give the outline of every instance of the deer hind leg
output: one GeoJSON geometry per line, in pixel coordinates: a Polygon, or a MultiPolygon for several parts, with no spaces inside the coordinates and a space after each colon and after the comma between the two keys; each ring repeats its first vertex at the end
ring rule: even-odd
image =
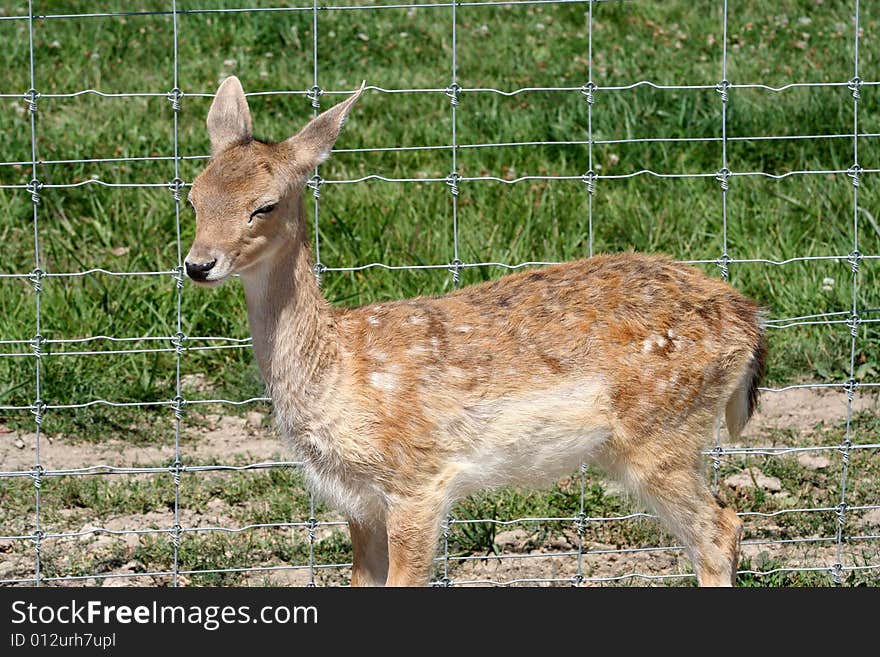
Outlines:
{"type": "Polygon", "coordinates": [[[385,523],[383,519],[379,519],[372,521],[357,521],[349,519],[349,524],[353,553],[351,585],[355,587],[384,586],[387,578],[389,564],[388,557],[388,541],[385,523]]]}
{"type": "Polygon", "coordinates": [[[700,472],[699,459],[699,447],[692,441],[682,440],[680,436],[664,440],[660,446],[654,441],[640,445],[636,453],[615,454],[605,464],[611,475],[615,475],[638,497],[657,513],[668,530],[686,546],[693,562],[700,586],[734,586],[737,571],[742,524],[735,512],[710,492],[700,472]],[[688,453],[680,449],[689,443],[691,448],[688,453]],[[662,459],[656,455],[666,453],[662,459]]]}

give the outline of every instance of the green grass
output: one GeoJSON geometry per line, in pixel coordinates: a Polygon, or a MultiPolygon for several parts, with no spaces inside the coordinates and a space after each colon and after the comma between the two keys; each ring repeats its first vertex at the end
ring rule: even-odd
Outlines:
{"type": "MultiPolygon", "coordinates": [[[[86,187],[43,190],[38,211],[41,267],[48,272],[74,272],[94,267],[118,271],[168,271],[177,265],[175,206],[169,190],[86,187]]],[[[325,185],[320,204],[321,257],[326,266],[447,263],[453,259],[451,200],[445,183],[325,185]]],[[[458,8],[458,83],[463,87],[581,86],[588,80],[586,5],[458,8]]],[[[667,84],[715,84],[721,78],[721,2],[598,3],[594,7],[594,81],[601,85],[622,85],[645,79],[667,84]]],[[[319,13],[319,82],[324,89],[353,89],[361,81],[389,88],[444,88],[451,82],[451,8],[319,13]]],[[[172,20],[167,15],[34,21],[36,88],[47,94],[93,88],[108,92],[165,92],[173,86],[172,20]]],[[[465,262],[563,260],[586,256],[589,248],[588,193],[581,181],[530,181],[512,185],[483,181],[459,185],[460,258],[465,262]]],[[[853,76],[852,1],[781,0],[775,3],[737,2],[729,17],[728,79],[736,83],[844,82],[853,76]]],[[[853,191],[848,176],[733,177],[728,198],[728,252],[731,257],[768,259],[847,254],[853,249],[853,191]]],[[[309,12],[179,16],[179,87],[186,93],[213,92],[220,78],[235,72],[249,91],[310,88],[312,81],[312,18],[309,12]]],[[[592,210],[595,252],[660,251],[681,259],[715,259],[722,254],[722,207],[718,181],[639,178],[598,181],[592,210]]],[[[165,98],[40,98],[37,157],[51,159],[161,156],[173,153],[173,111],[165,98]]],[[[176,330],[176,293],[173,277],[117,278],[100,275],[43,280],[41,330],[43,337],[172,335],[176,330]]],[[[42,358],[41,397],[47,403],[169,400],[175,395],[173,353],[50,357],[42,358]]],[[[587,139],[587,106],[580,92],[513,95],[463,93],[458,110],[458,143],[587,139]]],[[[637,90],[596,92],[592,133],[598,139],[720,136],[721,104],[716,90],[637,90]]],[[[846,87],[772,91],[735,89],[729,93],[728,136],[843,134],[852,129],[852,97],[846,87]]],[[[778,318],[852,309],[852,275],[843,260],[731,266],[731,282],[778,318]]],[[[450,144],[450,100],[443,94],[369,94],[361,100],[338,143],[339,148],[450,144]]],[[[851,337],[846,325],[797,327],[770,331],[769,384],[848,379],[851,337]]],[[[846,169],[852,164],[852,139],[730,142],[727,167],[738,172],[846,169]]],[[[590,167],[585,145],[460,149],[458,173],[465,176],[580,175],[590,167]]],[[[170,442],[169,410],[96,408],[47,413],[43,429],[92,442],[116,435],[137,442],[170,442]]],[[[720,143],[596,144],[593,165],[599,174],[622,174],[647,168],[660,172],[716,172],[721,166],[720,143]]],[[[447,271],[372,271],[325,274],[324,291],[335,304],[353,305],[451,290],[447,271]]],[[[234,282],[214,291],[184,286],[181,330],[189,336],[248,336],[241,286],[234,282]]],[[[397,153],[339,153],[321,171],[325,178],[446,176],[452,157],[446,149],[397,153]]],[[[184,353],[182,374],[207,374],[208,389],[188,397],[244,399],[264,392],[248,349],[184,353]]],[[[170,479],[116,491],[112,481],[85,479],[59,487],[58,505],[111,510],[167,508],[170,479]]],[[[0,273],[26,273],[34,268],[33,210],[28,192],[0,191],[0,273]]],[[[574,514],[580,491],[560,485],[551,494],[509,493],[473,498],[460,508],[461,516],[574,514]]],[[[97,176],[105,182],[167,182],[175,175],[172,161],[39,166],[37,177],[45,183],[74,183],[97,176]]],[[[250,100],[258,137],[276,140],[292,135],[311,115],[311,104],[302,96],[259,96],[250,100]]],[[[0,279],[0,339],[30,339],[35,333],[35,294],[27,279],[0,279]]],[[[22,93],[29,88],[27,21],[0,21],[2,93],[22,93]]],[[[30,123],[23,101],[2,98],[0,159],[27,162],[31,159],[30,123]]],[[[34,360],[0,357],[0,405],[29,405],[35,398],[34,360]]],[[[211,99],[185,95],[178,128],[181,155],[208,152],[204,120],[211,99]]],[[[866,174],[859,190],[859,250],[876,255],[880,229],[872,213],[880,200],[874,174],[866,174]]],[[[862,324],[856,349],[857,380],[877,381],[880,347],[878,324],[862,324]]],[[[877,79],[879,13],[871,5],[862,6],[861,78],[877,79]]],[[[880,264],[865,259],[858,274],[858,307],[880,308],[880,264]]],[[[454,535],[455,549],[468,554],[492,549],[492,527],[460,527],[454,535]]],[[[860,130],[879,132],[880,90],[861,88],[860,130]]],[[[587,496],[605,516],[628,507],[596,483],[587,496]]],[[[22,185],[32,177],[29,165],[0,166],[0,184],[22,185]]],[[[37,0],[36,13],[81,12],[81,2],[37,0]]],[[[294,516],[301,511],[270,495],[260,517],[294,516]]],[[[269,495],[254,482],[237,489],[231,478],[211,495],[269,495]]],[[[0,423],[32,431],[33,416],[24,412],[0,412],[0,423]]],[[[602,535],[595,540],[641,541],[652,529],[637,521],[625,536],[602,535]]],[[[861,139],[860,166],[880,169],[873,140],[861,139]]],[[[503,269],[465,269],[465,285],[501,275],[503,269]]],[[[183,208],[181,245],[185,253],[193,236],[193,216],[183,208]]],[[[89,8],[102,11],[131,10],[130,2],[105,0],[89,8]]],[[[184,160],[180,177],[190,182],[205,163],[184,160]]],[[[220,0],[185,0],[179,8],[229,6],[220,0]]],[[[771,509],[779,500],[743,499],[744,508],[771,509]]],[[[785,531],[829,531],[832,518],[785,531]]],[[[774,474],[787,482],[787,462],[773,461],[774,474]]],[[[168,1],[144,1],[138,9],[168,9],[168,1]]],[[[833,476],[821,503],[834,502],[833,476]]],[[[6,14],[21,13],[20,4],[6,2],[6,14]]],[[[200,487],[191,504],[209,500],[200,487]]],[[[324,95],[323,108],[343,97],[324,95]]]]}

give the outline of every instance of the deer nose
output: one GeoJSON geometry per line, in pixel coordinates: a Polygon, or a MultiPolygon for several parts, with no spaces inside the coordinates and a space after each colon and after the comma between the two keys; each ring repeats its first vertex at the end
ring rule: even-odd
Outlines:
{"type": "Polygon", "coordinates": [[[211,260],[211,261],[203,263],[192,263],[188,261],[185,262],[186,274],[192,279],[198,281],[204,281],[207,279],[208,273],[214,266],[216,263],[216,259],[211,260]]]}

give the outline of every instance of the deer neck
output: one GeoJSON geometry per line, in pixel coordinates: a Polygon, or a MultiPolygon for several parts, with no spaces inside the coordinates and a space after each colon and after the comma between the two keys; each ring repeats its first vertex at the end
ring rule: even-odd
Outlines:
{"type": "Polygon", "coordinates": [[[314,275],[311,254],[305,239],[305,226],[302,221],[303,210],[300,206],[296,217],[291,218],[293,230],[288,243],[280,245],[273,254],[241,275],[243,281],[254,350],[258,364],[280,418],[287,422],[289,431],[296,431],[317,411],[316,402],[324,396],[338,364],[336,329],[329,303],[323,298],[314,275]]]}

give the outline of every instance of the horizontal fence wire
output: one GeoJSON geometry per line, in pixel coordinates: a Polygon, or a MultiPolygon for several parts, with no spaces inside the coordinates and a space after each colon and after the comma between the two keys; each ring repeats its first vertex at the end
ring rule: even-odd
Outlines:
{"type": "MultiPolygon", "coordinates": [[[[180,107],[189,98],[213,99],[211,91],[185,91],[179,82],[178,19],[188,15],[238,15],[299,12],[311,14],[313,29],[314,86],[310,89],[280,89],[247,93],[249,97],[296,96],[311,100],[317,114],[320,96],[349,95],[351,91],[319,88],[318,17],[321,12],[451,9],[451,76],[434,87],[415,88],[369,85],[364,88],[371,93],[435,95],[451,104],[452,132],[447,143],[333,149],[335,155],[440,151],[450,153],[450,175],[393,177],[373,174],[347,179],[322,179],[314,172],[316,273],[320,276],[374,270],[401,271],[448,271],[456,284],[463,269],[493,267],[511,270],[556,263],[551,261],[501,262],[462,262],[458,252],[458,184],[485,183],[512,185],[534,181],[576,183],[589,200],[590,256],[593,243],[592,219],[596,182],[639,179],[702,180],[721,186],[723,232],[717,259],[683,260],[689,264],[716,265],[725,280],[731,267],[761,264],[780,267],[797,263],[837,262],[851,266],[853,302],[846,310],[766,319],[766,327],[771,331],[807,326],[838,327],[851,335],[849,377],[841,381],[806,382],[760,389],[765,393],[782,393],[798,389],[828,389],[845,393],[847,409],[846,431],[842,443],[802,446],[769,445],[748,447],[718,443],[703,454],[714,470],[716,490],[722,460],[758,456],[777,458],[813,452],[840,454],[840,504],[738,513],[746,522],[792,514],[822,514],[837,518],[837,534],[793,537],[782,535],[744,539],[743,546],[822,545],[836,547],[836,558],[828,562],[768,568],[741,567],[738,574],[762,577],[790,573],[819,573],[840,584],[846,574],[880,570],[876,549],[872,563],[844,563],[843,545],[877,544],[880,535],[846,531],[847,514],[879,510],[880,505],[847,505],[850,455],[880,449],[878,441],[856,442],[853,426],[853,401],[858,391],[880,388],[880,383],[855,379],[855,358],[860,326],[880,322],[880,308],[859,308],[857,298],[860,263],[880,259],[880,255],[862,252],[858,243],[859,201],[859,186],[880,169],[863,168],[858,161],[860,141],[873,146],[880,133],[864,130],[859,121],[860,89],[880,85],[880,81],[860,79],[860,0],[853,0],[853,75],[851,79],[811,82],[793,81],[777,86],[756,82],[730,82],[727,67],[728,1],[721,0],[724,39],[719,81],[711,84],[665,84],[646,79],[611,86],[594,80],[594,5],[622,0],[520,0],[330,5],[306,4],[283,7],[180,8],[171,0],[167,9],[70,13],[35,13],[32,0],[28,0],[26,10],[12,9],[0,19],[28,25],[30,89],[1,91],[0,98],[22,101],[29,113],[31,160],[0,161],[0,168],[28,168],[30,182],[0,185],[0,189],[21,191],[31,196],[34,239],[34,269],[28,272],[0,272],[0,280],[20,280],[33,287],[35,300],[34,336],[0,338],[0,358],[34,358],[33,404],[0,406],[0,411],[34,414],[35,467],[19,470],[0,467],[0,478],[34,481],[34,531],[7,535],[0,527],[0,542],[29,542],[35,549],[33,576],[0,579],[0,584],[91,583],[106,580],[151,577],[180,586],[182,576],[217,574],[262,574],[287,571],[304,573],[312,585],[320,573],[349,570],[351,563],[320,563],[315,557],[316,531],[345,529],[344,520],[318,520],[312,499],[308,518],[230,526],[183,526],[181,517],[180,480],[185,475],[301,469],[303,461],[270,460],[238,465],[188,462],[180,446],[185,407],[214,405],[235,407],[271,403],[268,397],[196,399],[183,394],[180,362],[188,353],[253,347],[251,337],[187,336],[182,332],[181,301],[184,294],[180,221],[181,200],[192,181],[181,180],[181,163],[208,161],[207,153],[181,153],[178,141],[180,107]],[[98,267],[66,272],[50,271],[41,258],[39,200],[53,189],[91,188],[152,189],[173,194],[177,257],[166,269],[154,271],[114,271],[98,267]],[[580,5],[587,15],[588,80],[581,86],[533,86],[508,89],[459,86],[456,72],[458,12],[516,5],[580,5]],[[424,264],[374,262],[328,265],[321,261],[318,188],[322,185],[365,185],[386,183],[395,185],[442,184],[449,186],[453,220],[453,241],[450,261],[424,264]],[[40,93],[40,75],[34,59],[34,23],[59,20],[120,19],[139,16],[164,16],[172,19],[173,77],[167,90],[107,92],[96,89],[40,93]],[[853,186],[852,251],[782,259],[737,257],[728,253],[727,230],[728,180],[739,177],[778,180],[810,176],[846,176],[853,186]],[[38,158],[38,105],[83,97],[94,99],[164,98],[172,102],[174,146],[171,154],[47,159],[38,158]],[[166,468],[98,464],[69,468],[46,468],[41,462],[41,424],[46,414],[96,407],[167,408],[174,418],[174,458],[166,468]],[[145,277],[176,291],[176,335],[49,337],[42,335],[41,295],[45,285],[90,276],[145,277]],[[42,514],[41,482],[56,477],[171,476],[175,485],[171,526],[122,529],[92,526],[76,531],[52,531],[42,514]],[[42,393],[42,359],[83,356],[151,354],[174,354],[175,398],[146,401],[87,399],[72,403],[54,403],[42,393]],[[461,97],[472,94],[512,97],[542,93],[565,94],[585,99],[588,130],[585,139],[460,143],[456,131],[461,97]],[[603,93],[623,94],[640,89],[718,93],[721,135],[600,139],[593,135],[594,96],[603,93]],[[726,115],[729,96],[742,89],[781,94],[792,90],[824,88],[850,91],[853,101],[853,131],[812,134],[729,136],[726,115]],[[40,556],[46,543],[98,536],[167,536],[173,553],[172,568],[141,572],[110,572],[45,576],[40,556]],[[309,563],[190,569],[180,566],[179,547],[182,536],[217,533],[232,537],[266,531],[303,530],[309,536],[309,563]],[[739,171],[728,169],[727,144],[787,141],[853,141],[852,163],[845,168],[739,171]],[[457,153],[468,150],[565,147],[588,149],[590,170],[563,175],[463,176],[457,166],[457,153]],[[722,159],[715,171],[657,171],[647,168],[612,175],[594,171],[594,146],[665,143],[722,145],[722,159]],[[107,182],[96,174],[85,180],[42,182],[37,174],[47,167],[114,164],[134,162],[171,166],[168,179],[107,182]]],[[[585,527],[657,518],[642,512],[596,517],[584,513],[585,467],[580,468],[580,514],[574,516],[495,518],[447,518],[443,528],[442,554],[435,559],[440,574],[433,585],[571,585],[621,583],[682,582],[696,577],[693,573],[624,572],[607,576],[591,576],[585,569],[585,557],[684,551],[681,545],[592,548],[584,538],[585,527]],[[480,526],[503,528],[550,524],[577,532],[576,549],[520,554],[458,555],[450,551],[450,535],[456,528],[480,526]],[[501,564],[536,559],[565,561],[571,574],[564,576],[493,578],[456,578],[454,565],[483,561],[501,564]]]]}

